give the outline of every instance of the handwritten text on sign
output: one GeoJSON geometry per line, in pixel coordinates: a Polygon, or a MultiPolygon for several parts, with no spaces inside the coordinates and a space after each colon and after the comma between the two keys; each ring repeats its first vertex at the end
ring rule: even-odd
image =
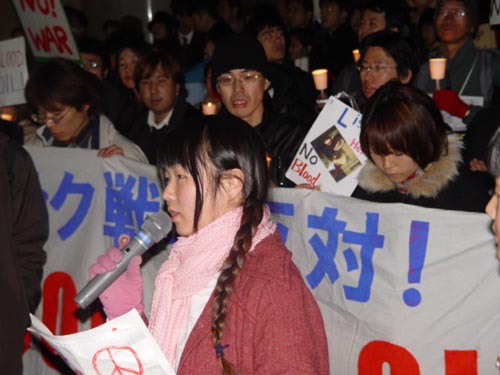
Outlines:
{"type": "Polygon", "coordinates": [[[0,42],[0,107],[5,106],[21,104],[25,104],[24,91],[24,87],[28,77],[25,50],[25,42],[23,37],[16,38],[0,42]]]}
{"type": "Polygon", "coordinates": [[[78,52],[65,15],[63,9],[59,0],[13,0],[20,19],[35,57],[39,58],[62,57],[73,60],[79,60],[78,52]]]}

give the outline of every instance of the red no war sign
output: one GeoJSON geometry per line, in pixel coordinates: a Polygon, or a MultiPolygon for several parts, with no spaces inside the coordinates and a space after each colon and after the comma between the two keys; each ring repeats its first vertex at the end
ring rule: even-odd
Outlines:
{"type": "Polygon", "coordinates": [[[68,24],[67,19],[61,4],[60,0],[12,0],[15,6],[27,38],[31,48],[35,57],[43,59],[55,57],[61,57],[72,60],[79,60],[79,56],[76,44],[68,24]]]}

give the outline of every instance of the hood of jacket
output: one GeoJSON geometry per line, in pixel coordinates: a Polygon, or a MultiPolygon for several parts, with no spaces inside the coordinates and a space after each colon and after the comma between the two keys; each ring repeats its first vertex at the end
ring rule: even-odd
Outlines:
{"type": "MultiPolygon", "coordinates": [[[[419,174],[406,185],[407,191],[406,193],[414,198],[426,197],[427,198],[436,198],[442,189],[449,183],[458,177],[459,171],[459,165],[462,160],[461,152],[462,148],[462,142],[457,135],[452,134],[448,136],[448,151],[442,155],[440,159],[430,164],[419,174]]],[[[394,183],[371,161],[367,159],[367,163],[362,168],[358,177],[358,185],[368,192],[377,193],[390,191],[395,189],[394,183]]]]}

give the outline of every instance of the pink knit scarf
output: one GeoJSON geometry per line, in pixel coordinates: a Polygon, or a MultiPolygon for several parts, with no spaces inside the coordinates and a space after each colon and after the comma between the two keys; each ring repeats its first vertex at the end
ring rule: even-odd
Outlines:
{"type": "MultiPolygon", "coordinates": [[[[174,362],[179,333],[189,314],[191,297],[205,288],[211,279],[218,273],[233,244],[235,235],[240,227],[242,208],[239,207],[228,212],[189,237],[180,237],[173,246],[169,258],[161,267],[155,281],[155,289],[153,297],[151,316],[149,328],[170,362],[174,362]]],[[[269,211],[266,207],[264,216],[252,241],[251,252],[260,241],[275,231],[275,224],[269,220],[269,211]]]]}

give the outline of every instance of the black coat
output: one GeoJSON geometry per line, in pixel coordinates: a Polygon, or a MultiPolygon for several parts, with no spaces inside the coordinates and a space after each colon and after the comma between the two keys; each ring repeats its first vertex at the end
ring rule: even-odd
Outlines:
{"type": "Polygon", "coordinates": [[[454,136],[449,136],[449,153],[427,167],[422,174],[418,175],[407,184],[407,193],[401,193],[397,191],[393,184],[379,168],[369,160],[363,167],[358,178],[359,185],[351,196],[353,197],[379,203],[402,203],[430,208],[478,212],[483,212],[489,199],[489,190],[491,186],[491,179],[483,173],[471,172],[467,164],[462,161],[461,150],[461,142],[454,136]]]}
{"type": "MultiPolygon", "coordinates": [[[[271,106],[269,102],[265,101],[263,118],[261,123],[254,127],[261,135],[271,158],[270,169],[270,178],[276,186],[291,187],[295,184],[285,177],[285,173],[291,164],[305,136],[307,131],[305,127],[295,121],[295,120],[276,112],[271,106]]],[[[221,111],[221,120],[225,116],[231,116],[224,107],[221,111]]]]}
{"type": "Polygon", "coordinates": [[[34,165],[28,153],[0,132],[0,153],[2,160],[0,167],[0,238],[2,244],[0,252],[0,297],[3,302],[0,311],[0,367],[3,374],[22,374],[22,356],[25,331],[29,324],[29,313],[34,311],[40,299],[43,266],[46,260],[46,254],[43,247],[48,237],[48,214],[34,165]],[[10,184],[7,170],[8,159],[12,161],[12,176],[10,184]]]}
{"type": "Polygon", "coordinates": [[[148,112],[143,113],[134,123],[126,135],[129,139],[139,146],[147,157],[150,164],[156,165],[158,151],[166,135],[173,129],[184,124],[186,124],[201,121],[202,117],[200,113],[194,107],[187,103],[183,96],[178,97],[171,117],[168,125],[158,130],[150,127],[147,122],[148,116],[148,112]]]}

